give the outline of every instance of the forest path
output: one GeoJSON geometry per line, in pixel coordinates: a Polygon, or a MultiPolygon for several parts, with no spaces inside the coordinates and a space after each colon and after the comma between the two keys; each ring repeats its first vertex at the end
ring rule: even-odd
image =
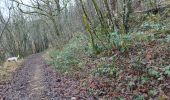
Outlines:
{"type": "Polygon", "coordinates": [[[22,65],[14,74],[12,80],[5,85],[2,90],[2,94],[0,91],[0,98],[2,98],[6,100],[41,100],[58,99],[56,94],[52,93],[52,88],[49,87],[53,84],[55,77],[55,71],[52,70],[52,71],[47,70],[48,66],[45,62],[45,61],[41,55],[42,54],[35,54],[26,58],[26,59],[22,65]],[[54,78],[52,78],[53,76],[51,75],[54,75],[54,78]]]}
{"type": "Polygon", "coordinates": [[[34,72],[31,79],[30,78],[29,84],[30,88],[30,92],[29,97],[33,99],[37,97],[42,98],[43,98],[42,94],[45,88],[44,79],[45,81],[44,76],[43,66],[45,66],[43,59],[39,56],[35,57],[33,57],[33,62],[32,60],[28,60],[27,64],[28,63],[30,62],[33,63],[29,65],[33,66],[33,70],[34,72]]]}

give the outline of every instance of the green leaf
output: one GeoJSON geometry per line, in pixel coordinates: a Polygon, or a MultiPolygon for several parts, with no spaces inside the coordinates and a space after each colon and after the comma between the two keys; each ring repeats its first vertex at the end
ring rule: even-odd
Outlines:
{"type": "Polygon", "coordinates": [[[149,74],[154,77],[158,78],[160,76],[159,72],[151,68],[148,70],[148,72],[149,74]]]}
{"type": "Polygon", "coordinates": [[[149,91],[149,95],[153,96],[157,95],[158,91],[155,89],[149,91]]]}
{"type": "Polygon", "coordinates": [[[135,96],[133,100],[145,100],[143,95],[138,95],[136,96],[135,96]]]}
{"type": "Polygon", "coordinates": [[[140,79],[141,80],[141,84],[144,84],[148,82],[149,80],[149,78],[147,77],[142,76],[140,79]]]}
{"type": "Polygon", "coordinates": [[[164,69],[164,74],[168,76],[169,78],[170,76],[170,66],[166,66],[164,69]]]}

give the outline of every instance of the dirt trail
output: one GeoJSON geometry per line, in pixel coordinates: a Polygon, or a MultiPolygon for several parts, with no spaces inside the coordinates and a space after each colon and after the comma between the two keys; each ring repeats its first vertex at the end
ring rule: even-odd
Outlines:
{"type": "Polygon", "coordinates": [[[44,75],[43,66],[45,66],[42,61],[43,61],[39,55],[38,57],[36,57],[33,59],[34,61],[31,60],[32,64],[33,63],[32,65],[30,64],[31,66],[35,67],[33,69],[34,73],[30,81],[28,81],[30,88],[30,92],[29,97],[33,99],[38,98],[36,97],[40,98],[44,98],[42,95],[42,94],[45,89],[45,84],[43,84],[44,82],[44,75]]]}
{"type": "Polygon", "coordinates": [[[35,70],[33,71],[35,71],[33,76],[30,82],[29,81],[31,89],[31,94],[29,94],[29,97],[40,97],[42,92],[43,92],[44,88],[44,84],[42,84],[43,82],[43,76],[42,78],[43,74],[43,70],[42,70],[40,65],[35,65],[35,70]]]}
{"type": "MultiPolygon", "coordinates": [[[[4,85],[1,82],[0,87],[1,85],[0,92],[0,98],[2,98],[5,100],[47,100],[56,98],[56,99],[58,98],[56,94],[55,96],[54,94],[50,88],[50,84],[51,86],[54,79],[55,79],[55,75],[53,76],[49,75],[48,73],[49,73],[47,69],[46,71],[47,66],[45,63],[44,59],[42,58],[40,54],[34,54],[36,55],[32,55],[27,58],[26,59],[21,68],[18,69],[14,74],[12,80],[4,85]],[[53,77],[54,77],[54,78],[50,78],[53,77]]],[[[53,74],[55,73],[51,73],[49,74],[53,74]]]]}

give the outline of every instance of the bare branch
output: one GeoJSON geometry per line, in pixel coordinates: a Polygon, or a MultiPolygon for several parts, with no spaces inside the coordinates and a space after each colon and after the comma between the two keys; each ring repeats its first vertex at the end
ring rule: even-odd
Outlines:
{"type": "Polygon", "coordinates": [[[9,11],[9,15],[7,16],[9,16],[7,22],[6,20],[6,23],[4,19],[2,15],[1,18],[2,16],[1,21],[4,25],[5,24],[3,29],[0,35],[0,41],[2,37],[5,31],[5,30],[7,27],[10,20],[10,16],[11,16],[10,10],[11,10],[13,6],[12,4],[9,8],[8,6],[9,11]]]}
{"type": "MultiPolygon", "coordinates": [[[[13,1],[18,4],[17,5],[17,6],[19,10],[23,13],[28,14],[39,14],[47,17],[52,16],[57,16],[60,14],[55,12],[57,11],[59,12],[65,9],[67,6],[67,5],[70,1],[69,0],[66,4],[65,3],[63,7],[59,9],[58,7],[56,9],[52,10],[52,9],[47,9],[51,11],[46,11],[45,9],[40,6],[40,2],[37,0],[35,0],[31,1],[33,6],[23,3],[22,1],[20,2],[16,0],[10,0],[13,1]],[[34,9],[38,10],[36,11],[24,11],[21,7],[20,9],[20,5],[22,5],[29,8],[34,9]],[[59,11],[57,10],[61,10],[59,11]],[[35,3],[37,4],[34,4],[35,3]]],[[[46,6],[49,8],[50,4],[49,6],[48,3],[42,0],[43,3],[48,5],[46,6]]]]}

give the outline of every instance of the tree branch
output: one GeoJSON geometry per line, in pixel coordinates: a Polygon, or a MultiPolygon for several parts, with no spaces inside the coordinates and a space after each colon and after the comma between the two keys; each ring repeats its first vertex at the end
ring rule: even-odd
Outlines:
{"type": "Polygon", "coordinates": [[[154,13],[163,12],[166,8],[170,8],[170,4],[168,4],[168,5],[163,7],[153,8],[148,10],[142,11],[135,11],[135,13],[154,13]]]}

